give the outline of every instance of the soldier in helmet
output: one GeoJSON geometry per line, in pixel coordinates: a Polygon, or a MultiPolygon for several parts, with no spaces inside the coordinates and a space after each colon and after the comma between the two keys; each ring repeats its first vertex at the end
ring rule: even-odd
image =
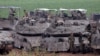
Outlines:
{"type": "Polygon", "coordinates": [[[14,24],[14,20],[16,19],[15,15],[16,13],[15,9],[11,8],[10,9],[8,19],[9,19],[11,24],[14,24]]]}
{"type": "Polygon", "coordinates": [[[23,19],[25,19],[25,22],[28,23],[29,23],[29,15],[27,11],[25,10],[23,10],[25,15],[24,14],[23,19]]]}
{"type": "Polygon", "coordinates": [[[73,33],[71,33],[71,36],[69,38],[70,48],[70,52],[74,52],[74,45],[75,39],[73,35],[73,33]]]}
{"type": "Polygon", "coordinates": [[[62,18],[64,18],[68,17],[68,14],[63,11],[61,11],[62,15],[62,18]]]}
{"type": "Polygon", "coordinates": [[[84,47],[82,38],[82,34],[83,33],[79,32],[79,40],[80,46],[80,50],[83,54],[84,47]]]}
{"type": "Polygon", "coordinates": [[[71,14],[74,21],[75,20],[77,19],[77,11],[73,10],[72,12],[71,10],[71,14]]]}

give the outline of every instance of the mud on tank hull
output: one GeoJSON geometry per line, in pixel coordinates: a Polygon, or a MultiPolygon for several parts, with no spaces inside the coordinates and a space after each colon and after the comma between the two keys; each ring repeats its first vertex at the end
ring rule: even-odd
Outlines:
{"type": "Polygon", "coordinates": [[[0,54],[8,54],[13,48],[13,44],[4,44],[0,45],[0,54]]]}
{"type": "Polygon", "coordinates": [[[81,53],[85,52],[89,52],[90,50],[88,49],[92,47],[89,46],[89,41],[87,37],[87,35],[83,35],[80,37],[80,34],[79,33],[75,34],[77,33],[73,34],[74,40],[73,44],[70,39],[71,35],[72,34],[66,34],[62,35],[61,34],[59,35],[60,34],[56,35],[53,34],[52,36],[52,34],[44,36],[42,39],[42,49],[44,49],[49,52],[67,52],[65,51],[70,52],[76,53],[83,52],[81,53]],[[82,43],[80,43],[80,38],[83,38],[81,40],[82,43]],[[71,46],[71,45],[73,45],[72,49],[71,46]]]}
{"type": "Polygon", "coordinates": [[[20,49],[22,49],[26,51],[31,51],[35,49],[33,48],[40,47],[41,43],[41,38],[42,40],[41,36],[36,36],[30,35],[26,36],[25,34],[25,37],[22,33],[22,35],[17,33],[16,35],[15,33],[13,39],[15,40],[14,43],[14,47],[20,49]]]}
{"type": "Polygon", "coordinates": [[[8,54],[13,48],[13,43],[14,45],[13,41],[12,36],[12,31],[9,31],[1,29],[0,32],[0,53],[3,54],[8,54]]]}

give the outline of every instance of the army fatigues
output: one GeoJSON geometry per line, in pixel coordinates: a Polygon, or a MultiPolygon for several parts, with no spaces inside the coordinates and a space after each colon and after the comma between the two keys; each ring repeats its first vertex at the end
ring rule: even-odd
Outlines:
{"type": "Polygon", "coordinates": [[[74,48],[75,37],[74,39],[73,34],[72,32],[71,35],[69,38],[70,47],[70,51],[73,52],[74,48]]]}
{"type": "Polygon", "coordinates": [[[8,18],[9,19],[11,24],[13,25],[14,23],[15,18],[16,20],[15,15],[16,14],[15,9],[14,11],[11,7],[10,10],[8,18]]]}

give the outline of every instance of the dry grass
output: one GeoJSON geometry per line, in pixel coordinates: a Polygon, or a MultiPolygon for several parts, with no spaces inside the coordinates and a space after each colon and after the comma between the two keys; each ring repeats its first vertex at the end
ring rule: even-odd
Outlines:
{"type": "Polygon", "coordinates": [[[40,52],[39,49],[40,48],[36,48],[34,52],[27,52],[23,50],[19,50],[15,49],[10,52],[9,55],[6,56],[59,56],[55,53],[51,53],[49,54],[45,51],[40,52]]]}
{"type": "Polygon", "coordinates": [[[100,55],[94,54],[89,53],[91,54],[78,54],[80,53],[76,54],[66,53],[51,53],[43,52],[39,52],[38,49],[33,52],[25,52],[24,50],[20,51],[22,50],[15,50],[17,49],[13,50],[9,53],[10,54],[6,56],[100,56],[100,55]]]}

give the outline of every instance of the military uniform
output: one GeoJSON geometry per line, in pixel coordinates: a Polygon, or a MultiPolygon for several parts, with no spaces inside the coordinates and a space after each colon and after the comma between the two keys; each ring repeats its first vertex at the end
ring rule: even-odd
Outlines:
{"type": "Polygon", "coordinates": [[[80,51],[83,51],[84,47],[83,40],[82,39],[82,35],[83,34],[79,33],[79,39],[80,47],[80,51]]]}
{"type": "Polygon", "coordinates": [[[70,48],[70,52],[73,52],[74,48],[75,37],[74,39],[73,34],[72,32],[71,35],[69,38],[70,48]]]}
{"type": "Polygon", "coordinates": [[[14,24],[14,20],[16,19],[15,16],[16,13],[14,9],[10,8],[9,15],[8,19],[9,19],[11,24],[14,24]]]}

